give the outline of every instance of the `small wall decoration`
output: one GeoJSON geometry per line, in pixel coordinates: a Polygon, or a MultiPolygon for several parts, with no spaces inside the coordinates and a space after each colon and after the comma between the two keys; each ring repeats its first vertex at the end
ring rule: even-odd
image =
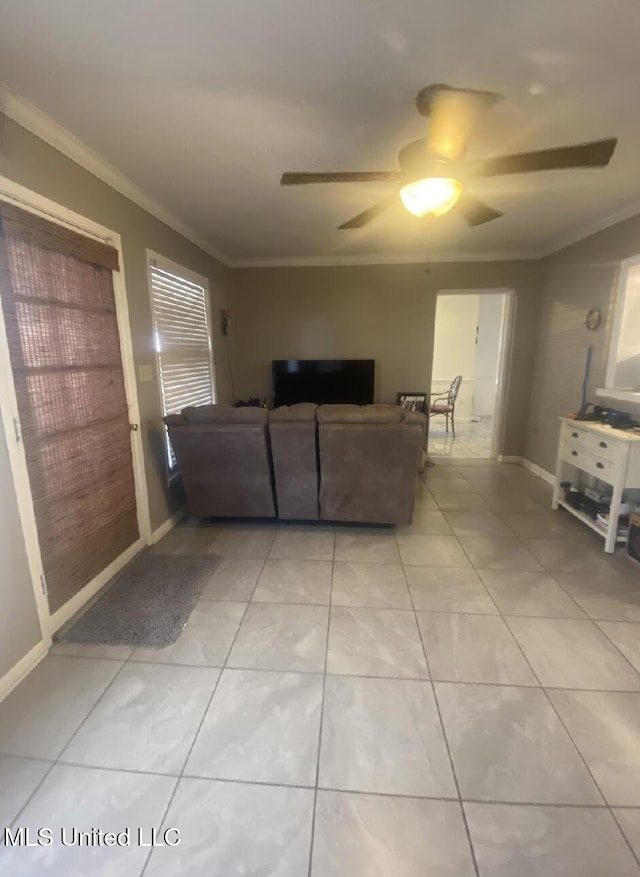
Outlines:
{"type": "Polygon", "coordinates": [[[585,319],[586,328],[591,331],[594,331],[599,328],[602,320],[602,313],[599,307],[593,307],[588,312],[585,319]]]}
{"type": "Polygon", "coordinates": [[[397,393],[396,404],[397,404],[408,410],[422,412],[426,412],[427,402],[427,394],[418,392],[409,392],[405,393],[397,393]]]}

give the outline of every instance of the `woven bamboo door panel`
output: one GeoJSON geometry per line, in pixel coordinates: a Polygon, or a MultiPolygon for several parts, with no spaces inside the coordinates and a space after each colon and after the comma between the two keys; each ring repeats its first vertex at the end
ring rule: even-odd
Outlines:
{"type": "Polygon", "coordinates": [[[117,558],[139,538],[128,410],[117,322],[112,270],[7,233],[7,228],[0,240],[0,287],[10,353],[50,610],[54,612],[117,558]]]}

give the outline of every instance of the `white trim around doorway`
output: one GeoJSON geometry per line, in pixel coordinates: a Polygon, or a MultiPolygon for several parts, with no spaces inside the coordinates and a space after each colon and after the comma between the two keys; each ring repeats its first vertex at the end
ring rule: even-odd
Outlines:
{"type": "Polygon", "coordinates": [[[516,307],[517,303],[514,289],[491,290],[493,292],[504,294],[504,298],[498,368],[498,379],[491,448],[491,458],[497,458],[504,447],[506,430],[506,410],[511,381],[511,373],[510,364],[512,359],[515,335],[516,307]]]}
{"type": "MultiPolygon", "coordinates": [[[[132,433],[132,452],[139,532],[139,539],[63,606],[52,614],[42,586],[43,572],[35,515],[24,449],[15,427],[20,421],[3,314],[0,307],[0,420],[5,434],[35,598],[42,639],[0,682],[0,692],[7,693],[5,682],[16,684],[28,670],[18,671],[30,658],[34,666],[48,649],[54,632],[78,611],[140,550],[151,541],[150,512],[141,433],[139,429],[132,433]]],[[[67,208],[0,175],[0,197],[4,200],[65,227],[111,245],[118,250],[120,271],[112,273],[126,393],[131,423],[140,424],[140,414],[124,271],[121,239],[119,234],[67,208]]]]}
{"type": "MultiPolygon", "coordinates": [[[[504,295],[499,355],[497,373],[497,391],[493,419],[493,428],[490,455],[490,459],[497,459],[502,462],[512,461],[511,458],[501,455],[506,431],[506,411],[511,379],[511,371],[509,367],[512,357],[514,344],[517,301],[514,288],[505,287],[471,287],[463,289],[451,288],[439,288],[436,293],[436,308],[438,296],[467,295],[504,295]]],[[[434,322],[434,343],[435,341],[435,320],[434,322]]]]}

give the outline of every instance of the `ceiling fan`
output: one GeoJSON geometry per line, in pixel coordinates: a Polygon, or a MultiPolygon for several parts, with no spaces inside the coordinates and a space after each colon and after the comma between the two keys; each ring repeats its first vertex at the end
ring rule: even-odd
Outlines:
{"type": "Polygon", "coordinates": [[[281,185],[299,185],[317,183],[342,183],[390,181],[398,184],[396,191],[341,225],[340,229],[361,228],[398,202],[398,196],[407,210],[415,216],[439,216],[455,208],[472,227],[498,218],[504,214],[480,201],[467,191],[467,183],[478,178],[560,169],[605,167],[609,163],[617,143],[614,138],[524,153],[507,155],[469,162],[463,160],[472,130],[481,115],[495,104],[501,96],[492,92],[453,88],[443,84],[434,84],[422,89],[417,96],[417,110],[430,119],[428,137],[410,142],[398,153],[399,171],[385,171],[306,173],[287,172],[282,174],[281,185]]]}

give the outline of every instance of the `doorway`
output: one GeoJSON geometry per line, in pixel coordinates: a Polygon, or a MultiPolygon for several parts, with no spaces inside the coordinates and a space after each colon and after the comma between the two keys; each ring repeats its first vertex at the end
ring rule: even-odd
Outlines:
{"type": "Polygon", "coordinates": [[[139,421],[120,262],[120,242],[90,233],[82,234],[67,221],[50,221],[58,206],[48,201],[46,215],[28,200],[8,198],[0,191],[0,290],[2,301],[0,320],[0,364],[4,385],[1,402],[5,434],[12,446],[10,452],[42,630],[47,639],[141,548],[148,535],[148,513],[139,434],[131,430],[139,421]],[[11,417],[13,430],[6,428],[11,417]]]}
{"type": "Polygon", "coordinates": [[[441,290],[437,295],[431,389],[431,403],[437,410],[431,413],[429,431],[429,452],[435,456],[493,458],[499,455],[504,416],[504,392],[506,385],[512,292],[501,288],[473,290],[441,290]],[[462,376],[456,398],[451,398],[450,387],[457,376],[462,376]]]}

